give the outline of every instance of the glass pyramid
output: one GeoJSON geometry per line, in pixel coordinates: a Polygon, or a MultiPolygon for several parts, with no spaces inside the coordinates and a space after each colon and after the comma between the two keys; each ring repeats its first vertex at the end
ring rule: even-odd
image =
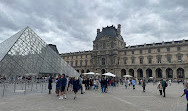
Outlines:
{"type": "Polygon", "coordinates": [[[19,75],[19,76],[29,74],[66,74],[70,76],[71,77],[79,76],[80,74],[69,65],[47,44],[33,31],[28,27],[26,27],[26,28],[17,33],[6,40],[4,42],[0,43],[0,75],[10,76],[19,75]]]}

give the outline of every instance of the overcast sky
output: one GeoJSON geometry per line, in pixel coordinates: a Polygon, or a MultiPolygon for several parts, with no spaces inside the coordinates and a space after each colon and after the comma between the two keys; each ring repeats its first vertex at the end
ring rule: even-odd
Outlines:
{"type": "Polygon", "coordinates": [[[76,0],[11,0],[0,0],[0,42],[1,42],[25,27],[28,26],[34,30],[42,39],[48,43],[56,44],[58,49],[60,53],[69,52],[92,50],[93,44],[92,43],[96,36],[96,32],[97,28],[100,28],[113,25],[121,24],[122,28],[122,35],[127,45],[132,45],[157,42],[177,40],[188,39],[188,0],[76,0]]]}

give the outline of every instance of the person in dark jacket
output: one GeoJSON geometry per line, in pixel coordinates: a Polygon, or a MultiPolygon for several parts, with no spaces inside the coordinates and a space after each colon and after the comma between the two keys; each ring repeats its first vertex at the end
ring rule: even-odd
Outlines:
{"type": "Polygon", "coordinates": [[[162,97],[166,97],[165,91],[166,91],[167,84],[165,80],[162,80],[161,85],[162,83],[163,91],[164,96],[162,97]]]}
{"type": "Polygon", "coordinates": [[[143,92],[145,92],[146,82],[144,79],[142,85],[143,89],[143,92]]]}
{"type": "Polygon", "coordinates": [[[89,78],[87,78],[86,83],[86,89],[89,90],[89,78]]]}
{"type": "Polygon", "coordinates": [[[74,101],[77,97],[77,94],[80,87],[80,83],[78,77],[75,77],[73,81],[73,90],[75,94],[74,101]]]}
{"type": "Polygon", "coordinates": [[[59,99],[63,99],[63,97],[65,89],[67,82],[67,78],[66,80],[65,74],[63,74],[61,79],[59,80],[60,84],[61,95],[59,99]]]}
{"type": "Polygon", "coordinates": [[[107,92],[106,91],[107,86],[108,82],[107,84],[107,79],[103,78],[101,81],[102,94],[103,93],[107,92]]]}
{"type": "Polygon", "coordinates": [[[51,94],[52,86],[53,80],[52,82],[52,78],[51,75],[48,81],[48,84],[49,94],[51,94]]]}

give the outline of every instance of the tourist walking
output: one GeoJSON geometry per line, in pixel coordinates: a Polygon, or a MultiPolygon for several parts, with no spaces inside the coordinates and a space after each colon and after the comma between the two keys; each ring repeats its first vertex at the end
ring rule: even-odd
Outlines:
{"type": "Polygon", "coordinates": [[[166,97],[165,93],[167,85],[166,81],[164,80],[162,80],[161,84],[162,82],[163,91],[163,95],[164,93],[163,97],[166,97]]]}
{"type": "Polygon", "coordinates": [[[158,87],[157,87],[159,90],[161,96],[162,94],[162,90],[163,88],[161,83],[162,81],[161,79],[159,83],[158,82],[158,87]]]}
{"type": "Polygon", "coordinates": [[[181,97],[184,97],[182,96],[186,95],[187,103],[187,107],[186,111],[188,111],[188,83],[186,83],[186,89],[185,87],[184,92],[181,97]]]}
{"type": "Polygon", "coordinates": [[[99,86],[98,81],[96,78],[94,81],[94,88],[92,89],[97,90],[98,90],[98,84],[99,86]]]}
{"type": "Polygon", "coordinates": [[[129,84],[128,78],[124,78],[126,79],[124,81],[125,85],[126,90],[128,88],[128,84],[129,84]]]}
{"type": "Polygon", "coordinates": [[[80,88],[81,90],[81,94],[83,94],[83,90],[82,83],[83,80],[81,76],[77,79],[79,79],[80,88]]]}
{"type": "Polygon", "coordinates": [[[49,94],[51,94],[52,86],[53,80],[52,82],[52,78],[51,75],[48,81],[48,84],[49,94]]]}
{"type": "Polygon", "coordinates": [[[136,83],[135,79],[132,80],[133,90],[135,89],[135,85],[136,83]]]}
{"type": "Polygon", "coordinates": [[[143,92],[145,92],[146,82],[147,81],[143,80],[142,84],[143,90],[143,92]]]}
{"type": "Polygon", "coordinates": [[[104,77],[101,81],[101,83],[102,93],[106,93],[107,83],[107,81],[104,77]]]}
{"type": "Polygon", "coordinates": [[[58,97],[59,95],[60,86],[59,82],[59,78],[57,78],[55,82],[56,84],[56,93],[58,97]]]}
{"type": "Polygon", "coordinates": [[[61,79],[60,80],[60,85],[61,89],[60,87],[61,93],[61,95],[59,99],[65,99],[63,98],[65,89],[67,83],[67,79],[65,78],[65,74],[63,74],[61,79]]]}
{"type": "Polygon", "coordinates": [[[170,87],[171,86],[171,82],[172,82],[170,78],[169,83],[170,87]]]}
{"type": "Polygon", "coordinates": [[[80,83],[78,77],[75,77],[73,81],[73,90],[75,94],[74,101],[77,97],[77,94],[80,87],[80,83]]]}

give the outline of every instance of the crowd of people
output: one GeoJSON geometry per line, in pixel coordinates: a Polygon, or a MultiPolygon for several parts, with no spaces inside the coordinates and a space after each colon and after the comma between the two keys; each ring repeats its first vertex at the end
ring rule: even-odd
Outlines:
{"type": "MultiPolygon", "coordinates": [[[[134,86],[137,84],[142,86],[143,90],[145,93],[147,81],[144,79],[126,78],[122,78],[120,79],[112,77],[96,77],[98,78],[92,77],[87,77],[83,76],[77,77],[68,77],[67,75],[63,74],[63,75],[55,79],[56,87],[56,93],[60,100],[68,98],[67,97],[67,92],[69,91],[73,91],[75,95],[73,99],[77,99],[78,91],[80,90],[82,95],[83,94],[87,91],[85,90],[92,90],[97,91],[101,90],[101,93],[107,93],[108,91],[108,87],[115,87],[119,85],[119,84],[122,85],[124,84],[126,89],[132,85],[133,90],[135,90],[136,87],[134,86]]],[[[157,85],[157,89],[159,90],[159,94],[162,95],[164,96],[162,97],[166,97],[166,88],[169,86],[167,85],[171,86],[172,81],[170,80],[166,80],[160,79],[157,85]]],[[[185,81],[183,81],[184,88],[185,86],[184,92],[181,97],[185,95],[188,102],[188,83],[185,81]]],[[[48,81],[49,85],[48,83],[49,94],[51,94],[53,79],[51,76],[48,81]]],[[[188,103],[187,105],[187,111],[188,111],[188,103]]]]}
{"type": "MultiPolygon", "coordinates": [[[[120,79],[112,77],[88,77],[84,76],[76,77],[68,77],[68,76],[64,74],[61,76],[56,78],[55,82],[56,84],[56,93],[60,100],[61,99],[66,99],[67,97],[67,92],[69,91],[73,91],[75,95],[74,100],[75,98],[76,100],[79,89],[81,92],[81,94],[84,94],[86,90],[91,90],[91,89],[96,91],[101,90],[101,93],[107,93],[108,91],[108,87],[115,87],[119,85],[119,84],[122,85],[124,84],[126,89],[132,85],[133,90],[135,90],[135,85],[137,84],[143,87],[143,92],[145,92],[146,88],[147,81],[144,79],[126,78],[120,78],[120,79]]],[[[167,82],[163,80],[160,80],[157,86],[157,87],[159,90],[160,95],[164,94],[163,97],[165,97],[165,90],[168,85],[168,82],[171,86],[171,81],[167,82]]],[[[51,76],[49,79],[49,83],[48,87],[49,91],[49,94],[51,94],[53,78],[51,76]]]]}

